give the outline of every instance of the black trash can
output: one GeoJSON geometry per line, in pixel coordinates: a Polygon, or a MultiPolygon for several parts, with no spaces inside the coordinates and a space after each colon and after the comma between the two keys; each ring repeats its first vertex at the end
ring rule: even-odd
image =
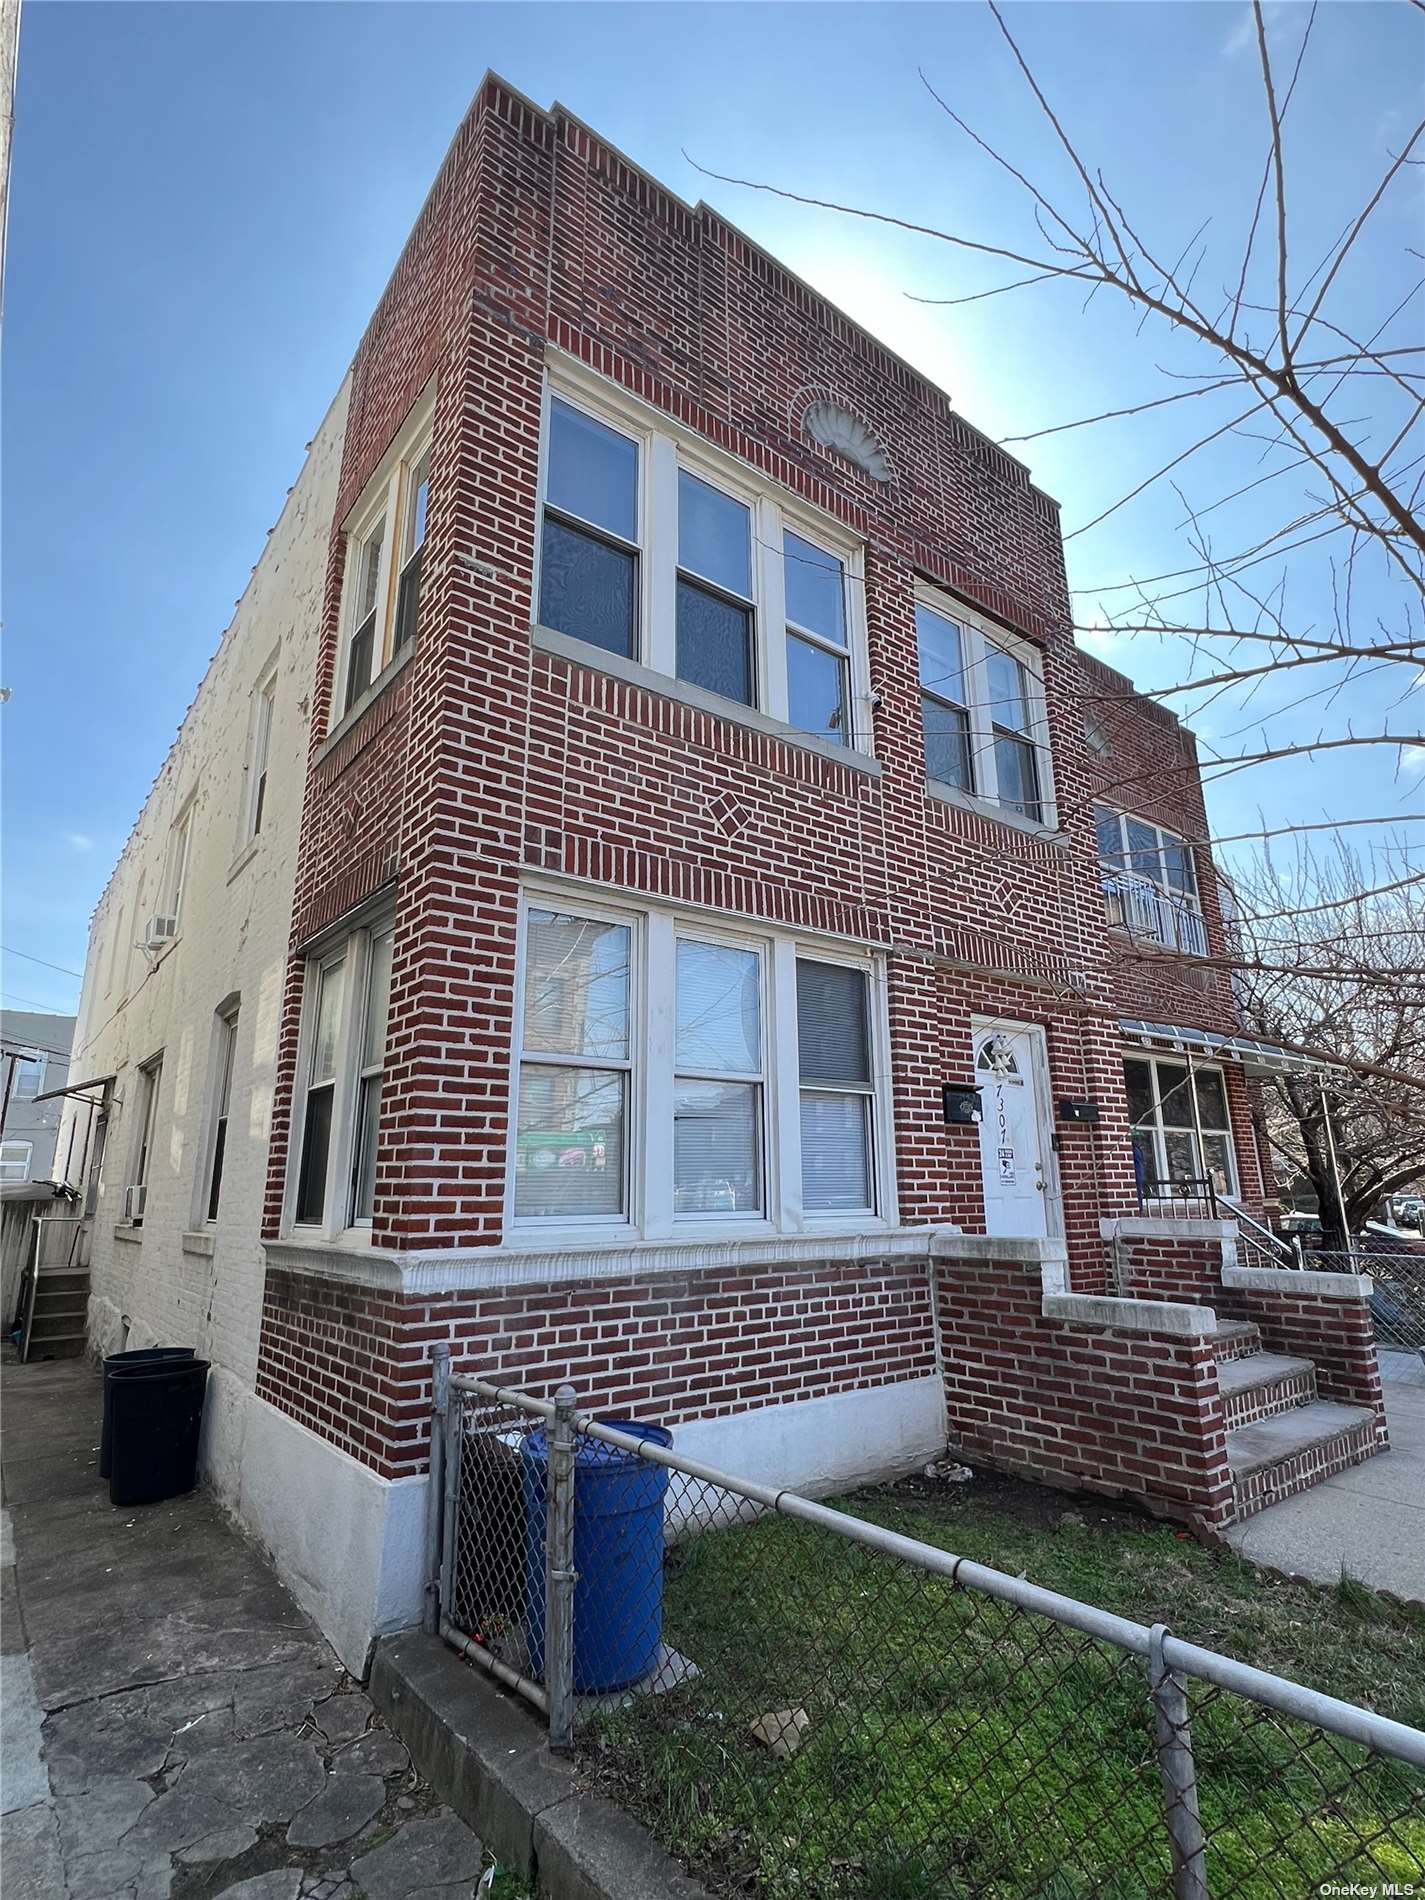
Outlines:
{"type": "Polygon", "coordinates": [[[111,1471],[112,1441],[112,1388],[114,1376],[128,1367],[167,1360],[194,1359],[194,1349],[179,1347],[154,1347],[145,1349],[127,1351],[107,1356],[103,1361],[104,1377],[102,1426],[98,1473],[101,1479],[108,1479],[111,1471]]]}
{"type": "Polygon", "coordinates": [[[208,1362],[186,1357],[119,1369],[112,1382],[112,1445],[109,1500],[117,1507],[160,1502],[190,1492],[195,1485],[208,1362]]]}

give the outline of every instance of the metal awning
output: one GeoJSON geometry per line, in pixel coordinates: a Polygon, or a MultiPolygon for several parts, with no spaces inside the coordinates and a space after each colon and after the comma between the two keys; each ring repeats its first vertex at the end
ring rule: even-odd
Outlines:
{"type": "Polygon", "coordinates": [[[1202,1055],[1238,1063],[1246,1073],[1264,1076],[1287,1073],[1322,1074],[1343,1072],[1345,1065],[1247,1037],[1227,1035],[1195,1027],[1152,1022],[1135,1019],[1119,1019],[1124,1036],[1147,1047],[1202,1055]]]}
{"type": "Polygon", "coordinates": [[[69,1096],[79,1096],[89,1089],[101,1088],[117,1079],[117,1072],[112,1072],[78,1084],[72,1084],[57,1088],[37,1095],[31,1099],[36,1102],[42,1102],[69,1096]]]}

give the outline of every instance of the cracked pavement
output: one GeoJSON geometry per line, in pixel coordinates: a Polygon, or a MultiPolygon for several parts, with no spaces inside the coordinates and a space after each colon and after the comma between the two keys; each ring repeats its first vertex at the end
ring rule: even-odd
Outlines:
{"type": "Polygon", "coordinates": [[[95,1370],[76,1360],[20,1366],[7,1346],[3,1366],[3,1544],[0,1548],[0,1662],[4,1663],[0,1843],[6,1900],[404,1900],[472,1900],[488,1860],[477,1837],[436,1798],[364,1694],[284,1590],[263,1555],[232,1526],[205,1492],[142,1509],[114,1510],[96,1473],[101,1389],[95,1370]]]}

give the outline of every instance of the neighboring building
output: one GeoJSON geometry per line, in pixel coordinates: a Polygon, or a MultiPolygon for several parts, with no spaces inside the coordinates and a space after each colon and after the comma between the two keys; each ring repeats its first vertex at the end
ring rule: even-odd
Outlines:
{"type": "Polygon", "coordinates": [[[1236,1268],[1237,1226],[1212,1208],[1208,1179],[1249,1212],[1264,1199],[1221,953],[1221,924],[1189,737],[1073,646],[1056,506],[934,388],[704,206],[686,207],[562,110],[544,113],[488,78],[454,142],[334,406],[97,915],[77,1047],[86,1076],[115,1075],[93,1241],[95,1340],[193,1342],[215,1362],[205,1466],[356,1668],[373,1634],[420,1614],[431,1342],[449,1340],[463,1363],[543,1391],[570,1377],[590,1405],[664,1419],[686,1449],[748,1473],[822,1489],[915,1465],[951,1442],[979,1461],[1119,1492],[1212,1526],[1376,1449],[1385,1432],[1366,1312],[1295,1280],[1290,1326],[1277,1284],[1236,1268]],[[1257,1337],[1315,1344],[1321,1390],[1357,1404],[1348,1428],[1249,1473],[1227,1438],[1265,1402],[1227,1363],[1257,1337]],[[1154,1190],[1174,1176],[1200,1190],[1176,1206],[1154,1190]],[[1082,705],[1110,690],[1091,745],[1082,705]]]}
{"type": "Polygon", "coordinates": [[[60,1127],[60,1102],[52,1093],[65,1087],[76,1024],[75,1016],[6,1010],[0,1016],[3,1046],[5,1102],[3,1130],[0,1134],[0,1186],[49,1181],[63,1176],[63,1158],[56,1174],[56,1143],[60,1127]]]}

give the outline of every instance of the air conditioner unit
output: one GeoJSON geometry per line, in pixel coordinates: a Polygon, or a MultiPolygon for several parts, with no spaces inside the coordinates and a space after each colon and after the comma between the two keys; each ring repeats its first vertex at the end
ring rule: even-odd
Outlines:
{"type": "Polygon", "coordinates": [[[146,1187],[143,1183],[126,1186],[124,1193],[124,1220],[137,1223],[143,1219],[146,1194],[146,1187]]]}
{"type": "Polygon", "coordinates": [[[158,950],[174,940],[178,933],[178,921],[175,916],[155,915],[149,919],[145,932],[144,948],[151,950],[158,950]]]}

